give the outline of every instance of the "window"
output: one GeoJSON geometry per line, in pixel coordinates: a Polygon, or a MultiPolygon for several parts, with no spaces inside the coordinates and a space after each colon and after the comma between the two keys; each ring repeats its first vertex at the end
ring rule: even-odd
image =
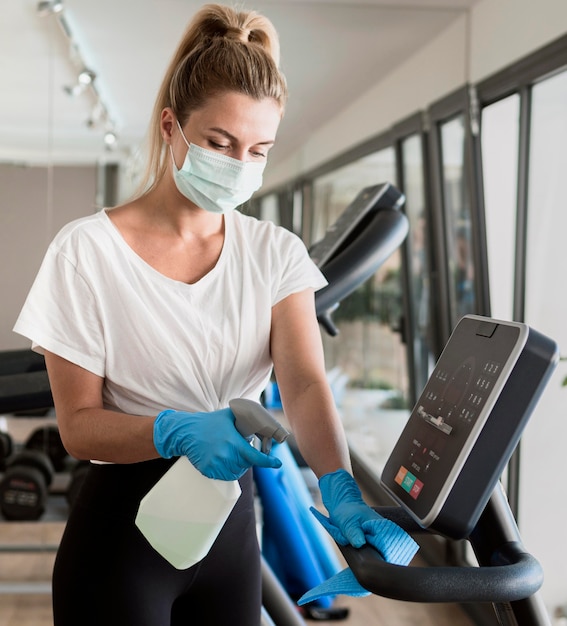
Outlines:
{"type": "Polygon", "coordinates": [[[482,313],[488,300],[485,277],[484,223],[482,219],[483,207],[479,177],[480,143],[473,132],[478,124],[474,114],[475,106],[475,95],[471,89],[464,87],[431,105],[427,112],[431,129],[428,134],[429,160],[431,172],[431,229],[432,275],[433,279],[431,304],[433,325],[436,333],[432,341],[436,358],[440,354],[458,320],[464,315],[470,313],[482,313]]]}
{"type": "Polygon", "coordinates": [[[452,327],[465,314],[474,312],[475,307],[474,292],[474,267],[472,251],[472,233],[465,168],[465,133],[464,116],[460,115],[455,118],[443,123],[440,128],[445,229],[449,278],[449,286],[452,327]]]}
{"type": "Polygon", "coordinates": [[[364,187],[382,183],[395,181],[395,157],[393,148],[386,148],[362,158],[315,179],[313,183],[314,191],[312,242],[319,240],[323,237],[328,226],[332,225],[347,206],[364,187]]]}
{"type": "Polygon", "coordinates": [[[482,114],[481,143],[482,147],[484,192],[491,315],[500,319],[513,319],[514,287],[514,277],[518,175],[519,127],[520,98],[517,93],[484,108],[482,114]]]}
{"type": "Polygon", "coordinates": [[[567,303],[567,289],[565,285],[565,273],[566,261],[565,238],[567,231],[567,213],[563,206],[566,198],[565,177],[567,170],[567,71],[534,85],[532,92],[532,115],[529,164],[526,287],[526,320],[557,337],[566,337],[567,303]]]}
{"type": "Polygon", "coordinates": [[[277,225],[280,225],[280,214],[279,207],[278,198],[277,194],[271,194],[264,197],[260,199],[260,219],[273,222],[277,225]]]}
{"type": "MultiPolygon", "coordinates": [[[[332,317],[339,330],[339,337],[323,336],[327,370],[330,375],[352,450],[379,474],[387,456],[407,418],[407,411],[395,410],[406,406],[408,384],[406,350],[399,331],[402,312],[401,251],[397,250],[384,264],[373,277],[342,302],[332,317]]],[[[395,151],[389,146],[313,180],[313,241],[319,240],[361,190],[365,187],[385,182],[396,184],[395,151]]]]}
{"type": "Polygon", "coordinates": [[[424,387],[434,363],[432,352],[430,348],[431,331],[430,308],[430,292],[429,231],[428,216],[426,212],[426,201],[422,138],[420,134],[414,134],[402,140],[400,153],[403,184],[403,189],[406,199],[404,209],[409,221],[409,232],[406,242],[407,250],[409,283],[408,288],[410,336],[412,341],[411,357],[413,361],[414,379],[414,395],[418,395],[424,387]]]}

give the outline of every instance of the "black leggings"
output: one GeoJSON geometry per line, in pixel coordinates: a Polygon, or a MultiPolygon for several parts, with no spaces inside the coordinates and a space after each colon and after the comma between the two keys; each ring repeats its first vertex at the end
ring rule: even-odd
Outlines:
{"type": "Polygon", "coordinates": [[[92,465],[75,505],[71,511],[56,559],[53,577],[53,598],[54,626],[234,626],[259,626],[261,619],[261,569],[255,522],[252,475],[251,470],[240,480],[242,494],[209,553],[201,562],[186,570],[176,570],[150,546],[134,523],[140,500],[174,462],[160,459],[131,465],[92,465]]]}

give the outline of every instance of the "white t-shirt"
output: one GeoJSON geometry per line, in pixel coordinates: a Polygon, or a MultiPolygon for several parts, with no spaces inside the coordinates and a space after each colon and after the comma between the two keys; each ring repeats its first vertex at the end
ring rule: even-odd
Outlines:
{"type": "Polygon", "coordinates": [[[225,215],[225,242],[216,266],[197,283],[188,284],[168,278],[150,266],[130,248],[105,211],[74,221],[63,228],[51,244],[13,331],[32,339],[32,347],[39,352],[50,351],[105,379],[103,393],[104,408],[132,414],[153,415],[166,408],[191,411],[211,411],[226,407],[232,398],[241,397],[257,400],[269,379],[272,367],[269,347],[272,307],[290,294],[309,288],[319,289],[326,284],[326,280],[311,260],[302,241],[286,229],[235,212],[225,215]]]}

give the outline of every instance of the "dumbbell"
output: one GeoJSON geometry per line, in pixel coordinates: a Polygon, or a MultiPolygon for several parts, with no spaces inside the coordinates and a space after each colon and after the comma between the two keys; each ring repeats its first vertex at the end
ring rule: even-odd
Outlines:
{"type": "Polygon", "coordinates": [[[6,460],[6,470],[0,482],[0,510],[6,520],[31,521],[39,519],[45,511],[48,494],[48,489],[52,482],[54,475],[54,468],[48,456],[41,451],[33,450],[23,450],[6,460]]]}
{"type": "Polygon", "coordinates": [[[66,462],[68,458],[68,454],[62,442],[59,431],[56,425],[52,424],[48,424],[38,428],[30,434],[23,447],[28,450],[37,450],[42,452],[49,457],[56,472],[60,472],[65,470],[66,462]]]}

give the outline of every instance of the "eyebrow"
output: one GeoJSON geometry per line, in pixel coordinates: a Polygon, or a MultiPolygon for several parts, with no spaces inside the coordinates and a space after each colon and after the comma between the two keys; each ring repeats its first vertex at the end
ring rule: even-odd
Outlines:
{"type": "MultiPolygon", "coordinates": [[[[216,132],[224,136],[230,140],[235,143],[239,143],[238,139],[226,130],[219,127],[212,127],[208,130],[216,132]]],[[[257,142],[253,145],[273,145],[275,142],[275,140],[269,140],[261,142],[257,142]]]]}

